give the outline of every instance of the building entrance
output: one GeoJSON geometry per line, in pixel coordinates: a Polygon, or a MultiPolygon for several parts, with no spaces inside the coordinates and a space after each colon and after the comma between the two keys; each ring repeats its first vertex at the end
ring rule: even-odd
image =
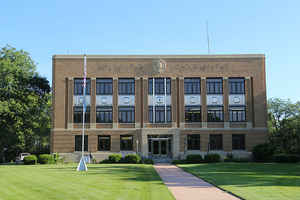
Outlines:
{"type": "Polygon", "coordinates": [[[168,135],[149,135],[148,138],[149,157],[154,159],[165,158],[171,158],[172,156],[172,150],[171,152],[172,146],[172,136],[168,135]]]}

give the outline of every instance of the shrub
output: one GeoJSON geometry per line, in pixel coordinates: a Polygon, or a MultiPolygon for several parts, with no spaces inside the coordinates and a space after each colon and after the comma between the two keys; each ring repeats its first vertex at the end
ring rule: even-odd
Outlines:
{"type": "Polygon", "coordinates": [[[291,154],[277,154],[273,156],[273,158],[275,162],[284,163],[295,163],[300,161],[300,157],[299,155],[291,154]]]}
{"type": "Polygon", "coordinates": [[[108,158],[109,162],[110,163],[119,163],[122,157],[122,155],[120,154],[112,154],[111,156],[110,154],[108,158]]]}
{"type": "Polygon", "coordinates": [[[232,153],[228,153],[224,159],[224,162],[234,162],[234,158],[232,153]]]}
{"type": "Polygon", "coordinates": [[[207,154],[206,156],[205,154],[204,161],[210,163],[216,162],[220,162],[220,155],[218,154],[207,154]]]}
{"type": "Polygon", "coordinates": [[[99,164],[110,164],[112,162],[108,159],[105,159],[101,161],[100,160],[99,164]]]}
{"type": "Polygon", "coordinates": [[[264,144],[260,144],[255,146],[252,151],[253,157],[254,160],[258,162],[270,161],[271,160],[274,153],[274,149],[270,144],[266,143],[264,144]]]}
{"type": "Polygon", "coordinates": [[[24,158],[23,160],[25,165],[33,165],[37,164],[37,157],[34,155],[30,155],[25,157],[24,158]]]}
{"type": "Polygon", "coordinates": [[[203,162],[203,159],[201,155],[199,154],[193,154],[191,155],[187,155],[186,159],[186,163],[199,163],[203,162]]]}
{"type": "Polygon", "coordinates": [[[152,159],[148,158],[144,158],[140,161],[144,164],[154,164],[154,161],[152,159]]]}
{"type": "Polygon", "coordinates": [[[141,159],[139,155],[133,154],[129,154],[125,156],[121,161],[123,163],[131,163],[136,164],[140,163],[141,159]]]}
{"type": "Polygon", "coordinates": [[[186,164],[186,160],[174,160],[173,159],[172,164],[176,165],[179,164],[186,164]]]}
{"type": "Polygon", "coordinates": [[[38,162],[41,164],[55,164],[55,160],[53,155],[49,154],[42,154],[38,156],[38,162]]]}

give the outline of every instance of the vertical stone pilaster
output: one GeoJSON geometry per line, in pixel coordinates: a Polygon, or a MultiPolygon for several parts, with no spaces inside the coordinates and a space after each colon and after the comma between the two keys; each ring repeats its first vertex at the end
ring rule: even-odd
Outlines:
{"type": "Polygon", "coordinates": [[[202,134],[201,132],[200,139],[200,150],[204,152],[207,152],[208,150],[209,136],[209,134],[208,133],[204,133],[202,134]]]}
{"type": "Polygon", "coordinates": [[[172,77],[171,80],[171,101],[172,117],[172,128],[176,128],[177,126],[177,111],[178,107],[177,96],[178,95],[177,92],[177,82],[175,77],[172,77]]]}
{"type": "Polygon", "coordinates": [[[113,128],[118,128],[118,79],[117,77],[113,77],[113,128]]]}
{"type": "Polygon", "coordinates": [[[231,134],[225,133],[227,134],[223,134],[223,148],[225,152],[231,152],[232,150],[232,134],[231,134]]]}
{"type": "Polygon", "coordinates": [[[180,157],[180,130],[178,129],[174,131],[173,138],[173,159],[179,159],[180,157]]]}
{"type": "Polygon", "coordinates": [[[245,90],[246,108],[246,112],[247,128],[252,128],[253,126],[253,103],[252,98],[253,100],[252,82],[252,78],[250,77],[245,77],[245,90]]]}
{"type": "Polygon", "coordinates": [[[207,105],[206,100],[207,96],[206,91],[206,77],[202,77],[201,80],[201,113],[202,117],[201,115],[202,121],[202,128],[207,128],[207,105]]]}
{"type": "Polygon", "coordinates": [[[74,81],[73,77],[69,77],[68,80],[68,103],[69,101],[68,106],[68,123],[67,127],[68,129],[72,129],[73,127],[73,104],[74,88],[74,81]]]}
{"type": "Polygon", "coordinates": [[[97,150],[97,145],[98,141],[97,143],[98,138],[97,135],[91,134],[89,134],[88,139],[88,147],[89,145],[88,151],[91,152],[96,152],[97,150]]]}
{"type": "Polygon", "coordinates": [[[141,79],[137,77],[135,79],[135,128],[141,128],[141,117],[142,119],[141,114],[142,113],[141,106],[141,101],[142,97],[141,90],[141,79]]]}
{"type": "Polygon", "coordinates": [[[179,119],[179,126],[180,128],[184,128],[185,120],[184,103],[184,77],[179,77],[179,86],[178,97],[179,95],[178,109],[179,115],[178,113],[179,119]]]}
{"type": "Polygon", "coordinates": [[[148,112],[148,78],[144,77],[143,78],[143,105],[143,127],[146,127],[146,123],[149,123],[148,112]]]}
{"type": "Polygon", "coordinates": [[[96,78],[91,78],[91,94],[90,99],[91,97],[90,113],[90,117],[91,121],[90,128],[96,128],[96,78]]]}
{"type": "Polygon", "coordinates": [[[148,157],[148,139],[147,134],[142,128],[141,135],[141,142],[140,140],[141,144],[141,148],[142,156],[144,157],[148,157]]]}
{"type": "Polygon", "coordinates": [[[229,128],[229,82],[228,77],[223,77],[223,101],[224,117],[224,126],[225,128],[229,128]]]}

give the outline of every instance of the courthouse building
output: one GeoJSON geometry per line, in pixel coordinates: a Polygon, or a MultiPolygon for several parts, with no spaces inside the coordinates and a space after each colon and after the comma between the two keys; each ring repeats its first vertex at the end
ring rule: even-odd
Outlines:
{"type": "MultiPolygon", "coordinates": [[[[177,159],[182,158],[189,154],[205,154],[209,152],[216,152],[224,156],[228,153],[232,153],[238,156],[246,156],[251,155],[252,147],[266,140],[267,132],[266,84],[265,73],[265,56],[260,54],[240,55],[87,55],[87,74],[85,128],[85,142],[84,146],[86,153],[91,153],[98,160],[102,160],[112,153],[138,153],[144,157],[177,159]]],[[[51,152],[58,152],[68,160],[77,161],[80,156],[82,136],[83,107],[83,55],[53,55],[53,109],[51,139],[51,152]]]]}

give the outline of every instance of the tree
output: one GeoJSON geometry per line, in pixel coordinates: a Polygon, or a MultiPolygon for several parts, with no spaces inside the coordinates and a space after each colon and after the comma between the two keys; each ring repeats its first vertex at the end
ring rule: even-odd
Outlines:
{"type": "Polygon", "coordinates": [[[0,50],[0,152],[4,152],[7,161],[15,158],[16,154],[23,151],[32,151],[37,138],[42,135],[49,135],[50,131],[50,119],[49,115],[50,109],[50,88],[48,80],[45,78],[40,76],[36,71],[36,65],[27,52],[20,50],[19,51],[9,46],[6,46],[0,50]]]}
{"type": "Polygon", "coordinates": [[[269,139],[276,149],[277,152],[286,153],[300,153],[300,102],[293,103],[289,100],[285,100],[277,98],[273,98],[268,100],[268,111],[269,119],[268,123],[269,127],[270,135],[269,139]]]}

